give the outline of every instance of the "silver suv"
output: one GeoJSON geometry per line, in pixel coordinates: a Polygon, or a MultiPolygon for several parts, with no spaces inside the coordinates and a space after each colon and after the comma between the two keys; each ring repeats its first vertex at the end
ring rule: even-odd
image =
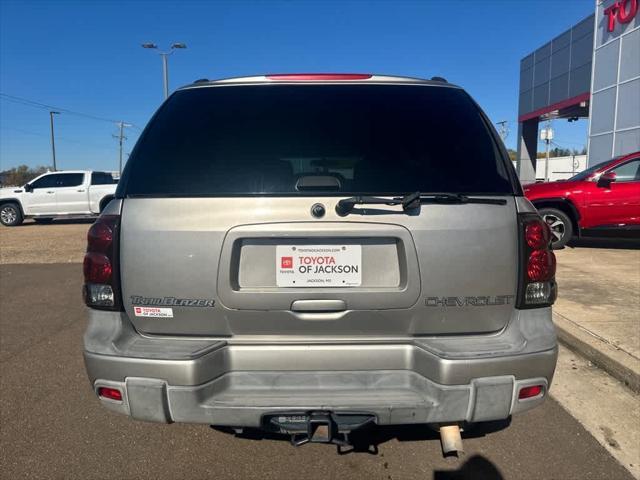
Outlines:
{"type": "Polygon", "coordinates": [[[348,444],[350,432],[368,425],[424,424],[446,433],[459,448],[459,430],[469,424],[504,419],[540,404],[547,395],[556,364],[557,344],[550,311],[556,295],[554,254],[549,250],[549,230],[523,194],[506,152],[486,116],[464,90],[439,78],[428,81],[397,76],[326,75],[279,75],[197,82],[176,91],[160,108],[141,135],[123,174],[115,197],[89,231],[84,270],[89,322],[84,339],[86,370],[95,393],[105,407],[140,420],[159,422],[189,422],[290,434],[295,445],[309,441],[348,444]]]}

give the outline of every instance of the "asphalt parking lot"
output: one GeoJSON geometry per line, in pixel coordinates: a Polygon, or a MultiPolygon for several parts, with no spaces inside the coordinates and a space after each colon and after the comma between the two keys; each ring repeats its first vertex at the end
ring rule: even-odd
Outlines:
{"type": "MultiPolygon", "coordinates": [[[[0,469],[3,478],[291,478],[472,479],[528,479],[533,478],[580,479],[626,479],[632,477],[564,407],[551,397],[542,407],[514,418],[508,429],[500,424],[491,426],[495,431],[480,430],[469,433],[465,441],[466,455],[461,459],[442,459],[438,437],[426,429],[417,427],[374,430],[362,438],[359,452],[338,455],[334,446],[309,445],[294,449],[285,438],[240,438],[200,425],[164,425],[136,422],[104,410],[95,399],[84,373],[81,351],[82,335],[85,323],[84,310],[80,297],[81,267],[79,263],[4,264],[0,268],[0,425],[0,469]],[[374,445],[378,453],[370,453],[374,445]]],[[[6,236],[2,231],[3,250],[6,236]]]]}

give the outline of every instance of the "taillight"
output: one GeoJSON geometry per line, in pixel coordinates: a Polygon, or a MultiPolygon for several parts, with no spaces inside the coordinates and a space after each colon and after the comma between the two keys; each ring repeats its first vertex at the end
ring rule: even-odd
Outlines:
{"type": "Polygon", "coordinates": [[[555,273],[556,262],[554,253],[548,250],[535,250],[530,253],[527,265],[527,273],[529,280],[537,282],[553,280],[555,273]]]}
{"type": "Polygon", "coordinates": [[[550,239],[549,236],[549,227],[543,222],[532,221],[525,225],[525,240],[528,246],[533,249],[544,249],[548,244],[550,239]]]}
{"type": "Polygon", "coordinates": [[[548,225],[536,214],[524,214],[519,217],[519,228],[521,239],[520,255],[521,263],[521,268],[518,299],[518,308],[532,308],[548,306],[554,303],[557,293],[557,289],[555,281],[556,261],[555,255],[551,249],[551,235],[548,225]]]}
{"type": "Polygon", "coordinates": [[[83,264],[84,282],[83,294],[85,302],[89,307],[108,310],[121,310],[119,275],[117,269],[117,261],[118,249],[117,241],[120,217],[116,215],[101,215],[90,228],[87,236],[88,242],[83,264]]]}
{"type": "Polygon", "coordinates": [[[109,283],[112,277],[112,272],[113,268],[110,260],[106,255],[93,252],[87,252],[84,259],[83,266],[83,271],[86,282],[104,284],[109,283]]]}

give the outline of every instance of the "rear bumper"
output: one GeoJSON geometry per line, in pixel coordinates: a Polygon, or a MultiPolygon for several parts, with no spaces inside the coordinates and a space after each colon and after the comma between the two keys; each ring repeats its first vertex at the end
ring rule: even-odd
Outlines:
{"type": "Polygon", "coordinates": [[[319,411],[368,413],[374,416],[379,425],[391,424],[488,421],[502,419],[540,404],[546,396],[556,364],[557,348],[549,309],[526,311],[498,335],[476,338],[468,344],[476,346],[475,351],[464,343],[470,340],[452,337],[445,339],[338,340],[312,343],[231,341],[161,339],[140,337],[118,313],[92,312],[85,340],[85,363],[90,380],[96,392],[100,386],[119,388],[123,395],[121,403],[100,398],[106,407],[141,420],[161,422],[186,422],[243,427],[261,427],[265,416],[280,412],[300,412],[319,411]],[[543,395],[522,401],[516,399],[520,388],[529,385],[544,385],[543,395]],[[445,352],[448,341],[453,342],[445,352]]]}
{"type": "Polygon", "coordinates": [[[512,376],[484,377],[475,379],[466,385],[447,386],[434,383],[412,371],[361,371],[321,372],[232,372],[199,386],[174,386],[161,379],[130,377],[123,382],[98,380],[93,384],[96,391],[100,387],[118,388],[123,394],[123,402],[100,399],[107,408],[140,420],[168,423],[173,422],[199,423],[238,427],[262,427],[264,417],[276,414],[299,415],[320,411],[325,412],[371,414],[379,425],[426,423],[477,422],[503,419],[541,404],[548,390],[547,378],[517,380],[512,376]],[[517,395],[521,387],[543,384],[545,392],[537,397],[519,401],[517,395]]]}

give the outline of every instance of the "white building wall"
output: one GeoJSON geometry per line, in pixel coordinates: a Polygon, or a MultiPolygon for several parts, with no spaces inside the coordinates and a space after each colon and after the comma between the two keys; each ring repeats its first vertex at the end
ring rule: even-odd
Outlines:
{"type": "MultiPolygon", "coordinates": [[[[571,155],[573,156],[553,157],[549,158],[549,181],[555,181],[567,179],[587,168],[587,155],[571,155]]],[[[545,174],[546,159],[544,158],[537,159],[536,172],[536,182],[544,182],[545,174]]]]}

